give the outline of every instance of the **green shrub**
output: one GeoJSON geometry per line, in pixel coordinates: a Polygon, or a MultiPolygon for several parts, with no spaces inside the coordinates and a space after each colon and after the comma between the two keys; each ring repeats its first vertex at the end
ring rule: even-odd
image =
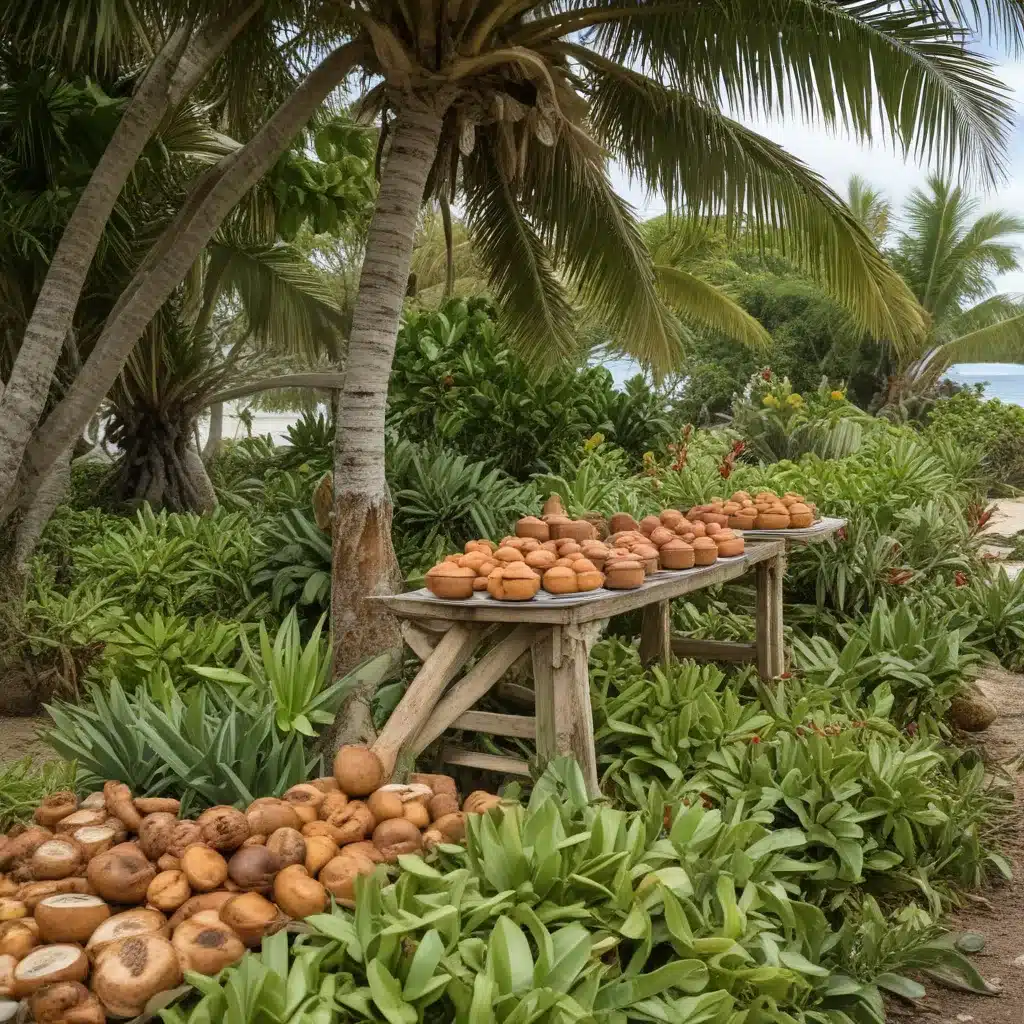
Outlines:
{"type": "Polygon", "coordinates": [[[925,435],[940,438],[949,438],[959,446],[977,449],[981,452],[985,471],[992,482],[1013,487],[1024,487],[1024,408],[994,399],[983,399],[982,385],[971,388],[965,388],[950,397],[937,401],[929,414],[925,435]]]}
{"type": "Polygon", "coordinates": [[[386,657],[368,663],[338,682],[330,683],[329,650],[317,629],[303,646],[295,614],[287,618],[272,642],[262,627],[258,652],[243,642],[245,657],[239,669],[192,667],[188,673],[206,680],[181,691],[174,686],[152,694],[144,687],[128,693],[116,678],[89,689],[89,703],[75,704],[59,701],[46,708],[54,724],[45,738],[61,756],[78,761],[81,783],[95,786],[112,777],[128,783],[135,792],[180,797],[187,812],[216,804],[248,804],[258,796],[278,795],[291,786],[323,773],[320,756],[307,753],[304,742],[314,725],[328,722],[351,686],[368,676],[379,682],[389,664],[386,657]]]}
{"type": "Polygon", "coordinates": [[[332,551],[330,535],[320,529],[309,513],[297,508],[280,514],[269,522],[263,536],[263,543],[268,553],[255,567],[251,585],[257,590],[269,589],[271,604],[279,612],[296,604],[303,610],[307,609],[317,616],[329,610],[330,598],[332,551]]]}

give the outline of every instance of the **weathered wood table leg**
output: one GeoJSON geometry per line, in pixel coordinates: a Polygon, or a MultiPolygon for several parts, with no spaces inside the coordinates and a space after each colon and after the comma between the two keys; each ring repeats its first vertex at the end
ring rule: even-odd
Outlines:
{"type": "Polygon", "coordinates": [[[536,740],[539,757],[543,763],[557,755],[572,755],[580,765],[590,796],[599,796],[598,778],[588,668],[589,652],[585,627],[554,626],[541,630],[532,647],[532,653],[536,702],[536,740]]]}
{"type": "Polygon", "coordinates": [[[640,650],[641,661],[645,666],[657,663],[663,666],[667,665],[671,656],[670,609],[670,602],[666,600],[645,606],[642,611],[640,650]]]}
{"type": "Polygon", "coordinates": [[[423,727],[448,684],[468,661],[487,627],[464,623],[454,623],[426,659],[372,747],[380,759],[388,776],[393,772],[397,758],[403,748],[423,727]]]}
{"type": "Polygon", "coordinates": [[[765,680],[776,678],[784,672],[783,621],[783,579],[785,572],[785,556],[781,554],[755,565],[756,583],[756,635],[755,640],[757,669],[761,678],[765,680]]]}

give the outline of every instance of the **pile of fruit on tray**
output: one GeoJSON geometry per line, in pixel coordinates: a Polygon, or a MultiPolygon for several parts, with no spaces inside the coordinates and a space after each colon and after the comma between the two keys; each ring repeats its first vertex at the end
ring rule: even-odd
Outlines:
{"type": "Polygon", "coordinates": [[[0,842],[0,1022],[12,1020],[28,1008],[37,1024],[102,1024],[107,1019],[139,1016],[152,996],[180,985],[185,970],[213,976],[290,921],[326,911],[331,899],[351,907],[356,878],[400,857],[464,839],[466,813],[484,813],[501,802],[497,795],[477,790],[460,803],[454,778],[443,775],[412,775],[408,784],[385,784],[385,768],[369,748],[348,745],[337,752],[333,775],[292,787],[279,798],[259,798],[244,810],[228,806],[210,807],[193,820],[179,818],[179,800],[162,798],[134,798],[127,785],[113,780],[80,801],[73,792],[52,793],[35,812],[35,825],[13,828],[0,842]]]}
{"type": "Polygon", "coordinates": [[[571,520],[554,497],[547,502],[541,517],[526,516],[516,523],[515,533],[496,543],[486,539],[467,541],[463,553],[450,555],[426,572],[426,586],[434,596],[448,600],[466,600],[481,591],[500,601],[529,601],[542,590],[555,596],[588,593],[603,587],[610,590],[636,589],[649,575],[663,570],[676,571],[711,565],[720,557],[737,557],[744,553],[744,539],[724,522],[709,521],[671,509],[638,521],[626,513],[616,513],[606,522],[600,519],[571,520]]]}
{"type": "Polygon", "coordinates": [[[811,527],[818,517],[816,506],[797,493],[788,492],[780,497],[773,492],[763,491],[751,496],[747,491],[737,491],[727,500],[715,498],[708,504],[695,506],[687,512],[687,518],[693,521],[701,521],[707,524],[716,524],[739,530],[777,530],[811,527]]]}

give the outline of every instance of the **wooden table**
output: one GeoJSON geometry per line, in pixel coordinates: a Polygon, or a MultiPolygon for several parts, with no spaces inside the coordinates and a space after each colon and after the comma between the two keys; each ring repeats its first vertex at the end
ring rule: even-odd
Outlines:
{"type": "MultiPolygon", "coordinates": [[[[639,609],[643,612],[641,652],[645,659],[667,661],[673,651],[694,656],[670,636],[669,602],[674,598],[740,577],[754,568],[757,594],[755,643],[737,644],[702,642],[700,656],[732,661],[755,661],[762,678],[773,678],[783,671],[782,579],[786,563],[784,540],[750,541],[744,554],[705,567],[653,574],[639,589],[623,591],[600,590],[581,595],[554,596],[542,591],[534,600],[525,603],[499,602],[482,593],[464,601],[442,601],[425,590],[374,599],[403,621],[406,640],[424,662],[373,747],[390,775],[401,752],[419,753],[450,727],[535,740],[542,762],[559,754],[571,754],[578,760],[592,796],[599,792],[588,670],[589,649],[611,616],[639,609]],[[535,710],[534,716],[499,714],[471,710],[527,650],[532,656],[535,710]],[[445,631],[436,645],[419,625],[426,622],[445,631]],[[487,648],[458,682],[456,677],[472,657],[487,648]]],[[[507,773],[529,774],[525,760],[448,748],[444,761],[507,773]]]]}

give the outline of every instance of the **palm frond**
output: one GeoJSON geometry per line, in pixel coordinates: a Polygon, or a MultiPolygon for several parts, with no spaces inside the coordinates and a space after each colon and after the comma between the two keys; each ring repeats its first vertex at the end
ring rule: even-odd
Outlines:
{"type": "Polygon", "coordinates": [[[310,358],[335,349],[344,325],[342,312],[323,274],[303,255],[289,245],[254,245],[240,241],[227,231],[221,231],[210,245],[210,266],[207,272],[207,287],[237,299],[258,348],[279,353],[295,354],[310,358]]]}
{"type": "Polygon", "coordinates": [[[476,252],[490,273],[489,283],[499,301],[500,321],[510,341],[517,346],[525,358],[541,366],[551,367],[578,354],[578,342],[574,327],[573,309],[539,236],[522,212],[508,184],[503,180],[485,147],[478,147],[464,175],[467,190],[466,219],[476,252]]]}
{"type": "Polygon", "coordinates": [[[720,0],[713,4],[659,4],[657,0],[619,0],[600,6],[621,7],[625,14],[595,30],[595,47],[620,64],[645,71],[719,106],[724,97],[730,109],[770,117],[793,116],[848,131],[858,138],[890,141],[923,162],[946,168],[963,167],[993,179],[1001,172],[1004,149],[1015,122],[1010,94],[1001,81],[993,61],[967,47],[968,30],[944,0],[763,0],[755,5],[743,0],[720,0]]]}
{"type": "Polygon", "coordinates": [[[594,155],[592,142],[581,144],[582,133],[568,125],[561,130],[552,147],[543,146],[528,129],[523,140],[524,174],[518,199],[551,255],[554,265],[577,292],[589,320],[599,321],[611,332],[619,349],[660,374],[676,368],[682,352],[676,322],[661,298],[647,246],[631,206],[613,191],[602,160],[594,155]]]}
{"type": "MultiPolygon", "coordinates": [[[[756,238],[773,242],[815,279],[873,335],[891,340],[898,347],[911,346],[924,335],[921,311],[904,282],[885,261],[841,199],[826,185],[822,178],[775,143],[682,92],[667,87],[642,74],[603,60],[591,63],[591,115],[598,138],[621,157],[631,175],[691,215],[722,215],[734,228],[739,222],[756,238]],[[691,159],[680,160],[680,153],[693,154],[691,159]]],[[[585,62],[588,58],[574,47],[572,52],[585,62]]]]}
{"type": "Polygon", "coordinates": [[[951,367],[955,362],[1024,362],[1024,308],[1019,313],[955,339],[931,350],[911,372],[911,378],[935,380],[947,367],[951,367]]]}
{"type": "Polygon", "coordinates": [[[654,269],[660,291],[665,300],[681,317],[697,326],[719,333],[748,346],[763,350],[771,347],[773,339],[760,323],[720,289],[697,276],[679,268],[666,265],[656,265],[654,269]]]}

